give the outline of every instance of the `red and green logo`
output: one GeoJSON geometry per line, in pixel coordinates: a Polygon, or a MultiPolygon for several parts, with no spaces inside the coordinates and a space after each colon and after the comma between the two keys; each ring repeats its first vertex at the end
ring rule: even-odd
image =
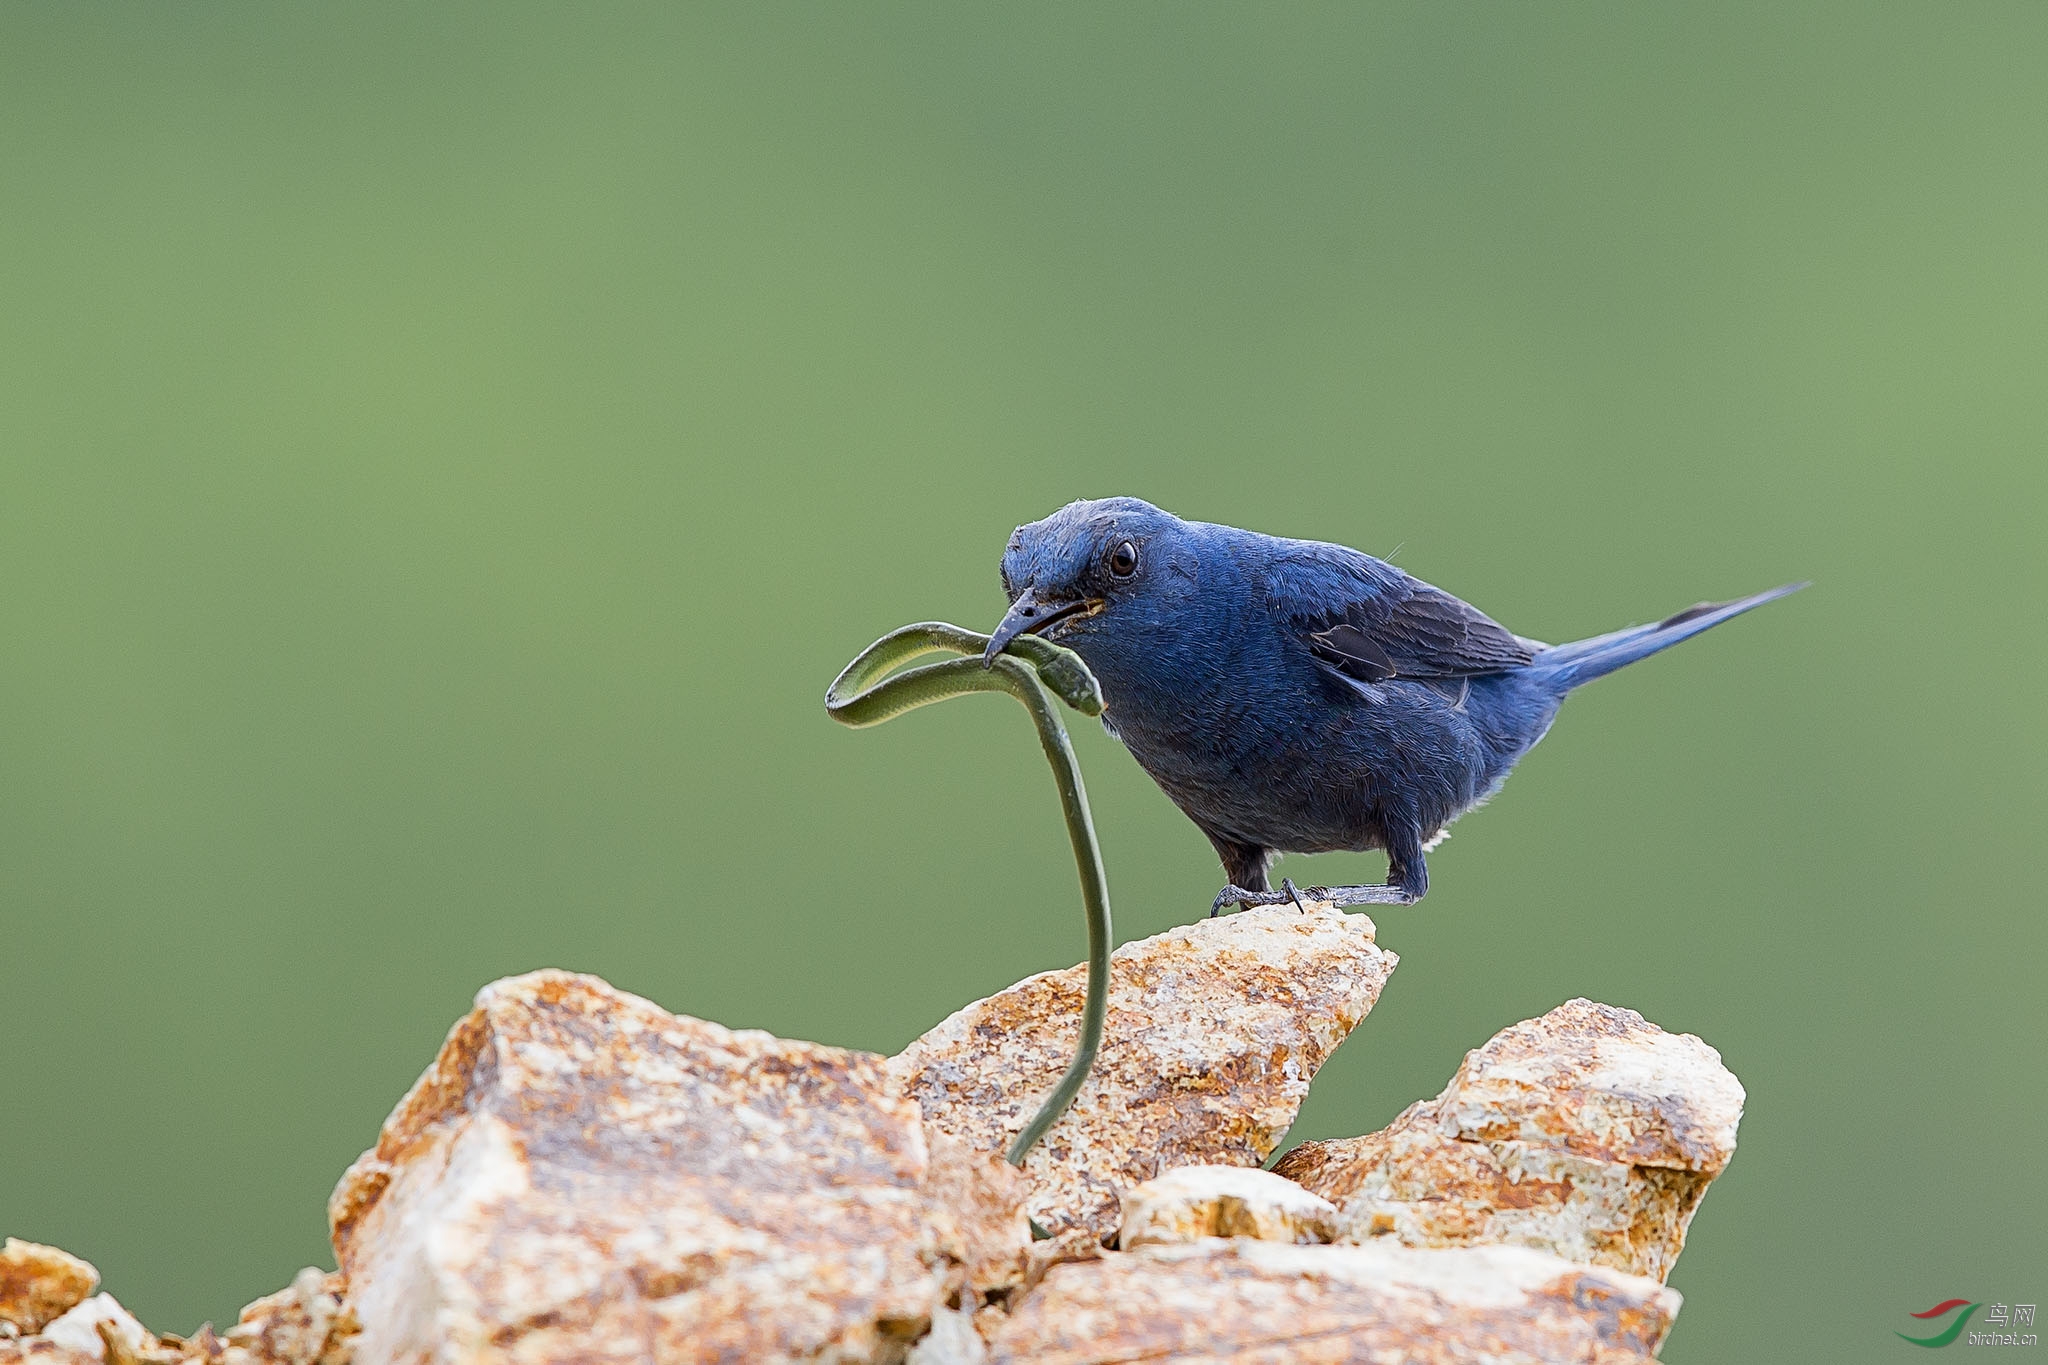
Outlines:
{"type": "Polygon", "coordinates": [[[1950,1346],[1961,1334],[1967,1322],[1980,1304],[1959,1298],[1953,1298],[1942,1302],[1925,1311],[1911,1314],[1916,1319],[1931,1320],[1941,1318],[1960,1309],[1951,1323],[1935,1335],[1924,1337],[1909,1336],[1902,1332],[1896,1334],[1909,1343],[1926,1348],[1938,1348],[1950,1346]]]}

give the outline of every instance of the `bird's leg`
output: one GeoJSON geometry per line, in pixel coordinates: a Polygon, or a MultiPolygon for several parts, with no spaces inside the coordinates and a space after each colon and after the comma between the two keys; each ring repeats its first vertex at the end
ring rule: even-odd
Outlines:
{"type": "Polygon", "coordinates": [[[1311,898],[1329,901],[1339,906],[1368,904],[1387,905],[1411,905],[1422,899],[1428,888],[1428,875],[1419,833],[1411,827],[1388,829],[1389,875],[1387,884],[1308,888],[1306,892],[1311,898]]]}
{"type": "Polygon", "coordinates": [[[1407,897],[1407,904],[1419,901],[1427,892],[1429,880],[1421,831],[1411,824],[1389,831],[1388,845],[1389,867],[1388,884],[1399,888],[1407,897]]]}
{"type": "MultiPolygon", "coordinates": [[[[1225,905],[1235,901],[1241,909],[1262,906],[1289,904],[1306,913],[1303,897],[1311,899],[1327,899],[1326,889],[1317,888],[1299,889],[1288,879],[1283,879],[1281,890],[1251,890],[1235,884],[1227,885],[1218,895],[1212,906],[1210,917],[1216,917],[1225,905]]],[[[1348,890],[1384,890],[1387,888],[1342,888],[1348,890]]]]}
{"type": "Polygon", "coordinates": [[[1292,888],[1280,893],[1270,892],[1267,874],[1274,855],[1274,850],[1213,835],[1209,836],[1223,864],[1228,883],[1212,903],[1210,917],[1216,917],[1228,903],[1236,902],[1240,908],[1286,902],[1293,897],[1292,888]]]}
{"type": "Polygon", "coordinates": [[[1416,903],[1427,893],[1428,877],[1420,833],[1410,821],[1388,822],[1384,832],[1389,852],[1389,877],[1387,885],[1316,886],[1298,889],[1284,878],[1281,891],[1270,890],[1267,872],[1275,851],[1211,836],[1230,881],[1215,897],[1210,914],[1214,918],[1233,902],[1241,909],[1291,903],[1301,909],[1303,898],[1327,902],[1337,906],[1374,905],[1404,906],[1416,903]]]}

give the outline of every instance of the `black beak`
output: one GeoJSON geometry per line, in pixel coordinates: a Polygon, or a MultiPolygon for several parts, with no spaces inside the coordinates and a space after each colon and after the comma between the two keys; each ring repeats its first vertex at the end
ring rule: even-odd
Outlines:
{"type": "Polygon", "coordinates": [[[1041,632],[1059,620],[1079,613],[1090,612],[1098,608],[1099,603],[1091,600],[1050,601],[1040,599],[1034,589],[1027,587],[1014,602],[994,632],[984,655],[984,667],[988,667],[1010,642],[1020,634],[1041,632]]]}

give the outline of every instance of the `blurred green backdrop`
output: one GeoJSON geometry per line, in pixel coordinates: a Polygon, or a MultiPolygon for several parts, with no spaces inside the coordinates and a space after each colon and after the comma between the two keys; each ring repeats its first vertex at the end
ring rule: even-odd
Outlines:
{"type": "MultiPolygon", "coordinates": [[[[1695,1222],[1669,1360],[1908,1358],[1905,1314],[1947,1296],[2033,1301],[2048,1291],[2041,676],[2048,391],[2048,8],[1766,4],[1736,7],[1105,8],[9,5],[0,37],[0,1230],[78,1251],[153,1326],[186,1331],[326,1259],[323,1199],[483,981],[546,963],[593,971],[684,1013],[890,1051],[965,1001],[1081,952],[1074,878],[1043,763],[1009,702],[958,703],[858,735],[821,713],[823,684],[870,637],[919,616],[992,625],[1006,532],[1074,497],[1137,493],[1179,512],[1386,553],[1530,635],[1571,638],[1803,576],[1816,588],[1581,694],[1494,805],[1457,826],[1426,906],[1377,916],[1403,963],[1377,1011],[1321,1076],[1295,1137],[1364,1132],[1443,1084],[1466,1047],[1579,993],[1715,1043],[1750,1092],[1740,1155],[1695,1222]]],[[[1077,724],[1125,939],[1201,914],[1219,879],[1208,846],[1110,740],[1077,724]]],[[[1377,878],[1378,859],[1340,856],[1288,865],[1298,880],[1377,878]]]]}

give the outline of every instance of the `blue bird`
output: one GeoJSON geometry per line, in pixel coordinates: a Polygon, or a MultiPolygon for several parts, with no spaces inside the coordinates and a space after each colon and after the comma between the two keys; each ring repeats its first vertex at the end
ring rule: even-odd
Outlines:
{"type": "Polygon", "coordinates": [[[1336,544],[1289,539],[1179,518],[1136,498],[1077,501],[1015,532],[1001,560],[1002,585],[1011,604],[987,647],[989,661],[1020,633],[1037,632],[1076,652],[1097,675],[1106,704],[1102,722],[1216,848],[1228,881],[1212,906],[1278,904],[1297,897],[1291,882],[1271,892],[1266,874],[1278,853],[1383,850],[1390,861],[1388,885],[1311,889],[1340,904],[1413,904],[1429,887],[1425,858],[1453,820],[1495,794],[1516,762],[1542,738],[1571,690],[1807,585],[1791,584],[1727,603],[1703,603],[1651,624],[1554,647],[1516,635],[1470,605],[1377,558],[1336,544]]]}

